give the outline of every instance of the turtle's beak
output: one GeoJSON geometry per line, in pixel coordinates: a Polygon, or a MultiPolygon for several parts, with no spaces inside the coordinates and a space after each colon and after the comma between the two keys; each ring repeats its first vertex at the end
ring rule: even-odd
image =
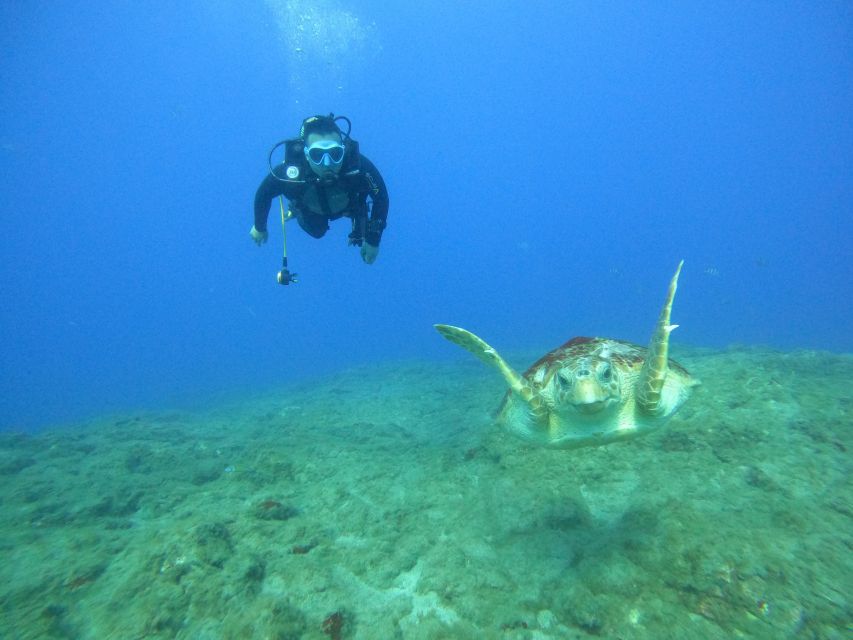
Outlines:
{"type": "Polygon", "coordinates": [[[584,379],[577,379],[572,393],[569,402],[579,413],[586,414],[593,414],[599,412],[607,407],[610,396],[594,379],[590,378],[584,379]]]}
{"type": "Polygon", "coordinates": [[[582,404],[575,404],[574,406],[576,410],[580,413],[588,415],[597,413],[603,410],[607,405],[607,401],[598,401],[582,404]]]}

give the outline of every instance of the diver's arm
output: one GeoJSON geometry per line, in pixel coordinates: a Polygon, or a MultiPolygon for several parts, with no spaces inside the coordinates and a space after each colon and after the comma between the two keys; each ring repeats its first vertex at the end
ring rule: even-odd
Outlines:
{"type": "Polygon", "coordinates": [[[268,173],[257,189],[254,202],[254,228],[261,233],[266,232],[268,216],[273,199],[279,195],[283,195],[289,199],[294,187],[290,184],[279,179],[268,173]]]}
{"type": "Polygon", "coordinates": [[[382,233],[386,222],[389,208],[389,195],[383,178],[373,163],[361,153],[361,169],[368,181],[371,188],[368,194],[372,201],[370,224],[364,239],[373,246],[378,246],[380,242],[382,233]]]}

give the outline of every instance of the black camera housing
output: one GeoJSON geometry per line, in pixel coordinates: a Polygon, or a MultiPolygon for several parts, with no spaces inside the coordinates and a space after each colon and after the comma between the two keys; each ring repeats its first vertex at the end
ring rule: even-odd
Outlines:
{"type": "Polygon", "coordinates": [[[279,284],[283,285],[287,285],[298,282],[296,273],[293,273],[286,269],[280,270],[277,275],[277,280],[279,284]]]}

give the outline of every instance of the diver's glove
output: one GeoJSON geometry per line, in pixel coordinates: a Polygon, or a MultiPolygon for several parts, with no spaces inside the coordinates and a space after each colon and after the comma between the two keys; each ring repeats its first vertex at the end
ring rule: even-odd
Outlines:
{"type": "Polygon", "coordinates": [[[258,231],[253,224],[250,234],[255,243],[260,246],[266,242],[268,238],[268,231],[258,231]]]}
{"type": "Polygon", "coordinates": [[[367,264],[373,264],[378,256],[379,251],[379,247],[371,244],[364,240],[361,247],[361,254],[363,261],[367,264]]]}

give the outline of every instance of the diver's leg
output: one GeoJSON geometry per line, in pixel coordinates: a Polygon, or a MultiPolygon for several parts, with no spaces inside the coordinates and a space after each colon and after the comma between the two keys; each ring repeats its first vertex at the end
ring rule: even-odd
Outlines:
{"type": "Polygon", "coordinates": [[[307,214],[301,211],[297,213],[297,220],[301,228],[314,238],[321,238],[329,229],[328,220],[325,216],[313,214],[307,214]]]}

